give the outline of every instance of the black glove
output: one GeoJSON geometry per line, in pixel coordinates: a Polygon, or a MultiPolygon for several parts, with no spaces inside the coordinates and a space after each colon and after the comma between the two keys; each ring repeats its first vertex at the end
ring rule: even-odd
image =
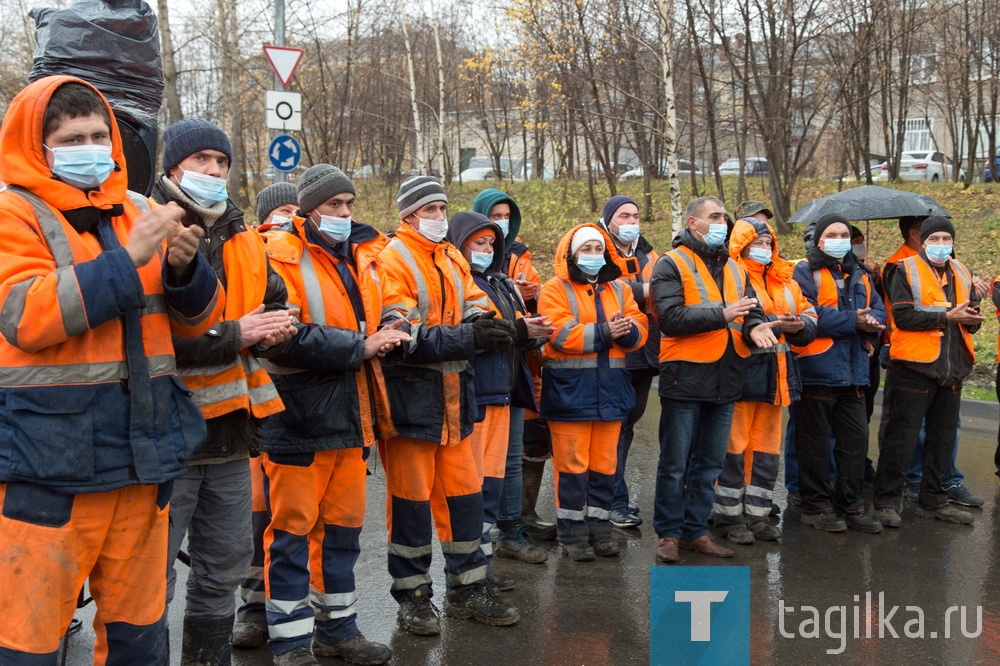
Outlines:
{"type": "Polygon", "coordinates": [[[495,312],[490,312],[477,319],[472,323],[473,327],[474,341],[476,349],[484,351],[499,351],[513,346],[515,330],[512,322],[495,318],[495,312]]]}

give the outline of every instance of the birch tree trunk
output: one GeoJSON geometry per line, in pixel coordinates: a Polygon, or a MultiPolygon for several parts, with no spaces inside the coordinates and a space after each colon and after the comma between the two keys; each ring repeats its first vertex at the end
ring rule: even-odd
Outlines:
{"type": "Polygon", "coordinates": [[[434,152],[429,158],[428,165],[428,173],[433,173],[434,162],[440,157],[440,176],[445,177],[444,141],[445,133],[445,81],[444,66],[440,36],[439,22],[434,2],[430,2],[430,8],[436,52],[438,72],[438,88],[439,102],[438,107],[437,140],[434,152]]]}
{"type": "Polygon", "coordinates": [[[672,33],[674,8],[672,0],[658,0],[658,10],[661,25],[660,46],[661,71],[666,122],[664,129],[663,146],[666,159],[669,165],[669,184],[671,217],[673,234],[681,232],[683,222],[677,156],[677,123],[676,104],[673,75],[672,33]]]}
{"type": "Polygon", "coordinates": [[[423,168],[423,134],[420,122],[420,116],[417,98],[417,90],[412,48],[409,33],[408,22],[405,15],[405,4],[400,0],[399,7],[399,12],[406,56],[409,81],[411,107],[415,136],[415,140],[413,161],[423,168]]]}

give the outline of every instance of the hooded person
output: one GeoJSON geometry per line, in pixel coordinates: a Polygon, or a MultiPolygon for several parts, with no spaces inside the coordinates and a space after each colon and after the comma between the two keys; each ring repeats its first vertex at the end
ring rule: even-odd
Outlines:
{"type": "Polygon", "coordinates": [[[625,477],[627,458],[634,436],[634,428],[645,412],[652,383],[659,371],[659,345],[649,288],[652,271],[658,256],[641,232],[638,204],[628,196],[616,195],[605,203],[599,223],[608,233],[619,256],[623,260],[624,272],[621,279],[632,289],[634,299],[642,311],[649,334],[643,347],[626,355],[626,366],[636,396],[635,405],[623,422],[618,447],[618,460],[615,477],[615,488],[611,521],[614,526],[621,528],[639,527],[643,521],[637,516],[638,506],[632,505],[625,477]]]}
{"type": "Polygon", "coordinates": [[[511,589],[515,583],[513,579],[497,575],[493,568],[492,528],[496,525],[501,529],[497,549],[517,550],[518,559],[530,563],[543,563],[548,556],[545,550],[532,545],[523,535],[514,519],[498,519],[504,488],[512,406],[536,410],[532,378],[522,353],[526,349],[540,348],[552,330],[543,317],[526,318],[526,309],[512,280],[503,272],[505,261],[502,251],[504,236],[500,226],[477,212],[459,212],[451,218],[446,239],[459,249],[470,264],[474,281],[489,297],[496,317],[513,322],[516,330],[516,344],[508,349],[477,354],[471,363],[476,376],[475,385],[478,419],[472,434],[472,447],[482,479],[484,508],[482,548],[490,567],[489,581],[501,590],[511,589]]]}
{"type": "Polygon", "coordinates": [[[227,182],[233,152],[227,135],[213,123],[192,117],[173,124],[163,134],[163,173],[154,184],[152,198],[161,203],[171,202],[184,210],[184,224],[201,228],[206,236],[198,251],[209,261],[227,293],[225,314],[208,333],[193,339],[174,338],[179,373],[201,408],[209,429],[206,444],[192,459],[187,473],[176,481],[170,508],[171,519],[167,602],[172,601],[176,574],[173,564],[186,535],[192,565],[185,602],[182,660],[216,664],[229,663],[236,607],[234,593],[253,561],[252,487],[250,457],[256,457],[262,445],[259,422],[283,409],[282,401],[260,359],[276,354],[296,333],[293,314],[288,310],[286,285],[270,266],[262,237],[245,224],[243,211],[228,199],[227,182]]]}
{"type": "Polygon", "coordinates": [[[778,473],[781,448],[782,409],[799,399],[801,387],[797,360],[789,345],[807,345],[816,337],[817,315],[792,278],[794,264],[779,257],[777,236],[769,225],[754,218],[736,220],[729,241],[730,255],[747,273],[765,316],[772,321],[780,321],[780,326],[774,330],[779,343],[751,355],[740,400],[735,405],[726,458],[716,486],[713,513],[715,526],[724,532],[729,540],[741,544],[752,544],[756,539],[773,541],[781,537],[781,530],[767,521],[771,512],[774,486],[778,473]]]}
{"type": "Polygon", "coordinates": [[[795,438],[804,523],[826,532],[843,532],[849,528],[866,533],[880,533],[882,525],[866,511],[862,493],[865,461],[868,444],[868,423],[865,410],[864,391],[870,380],[869,360],[884,326],[885,310],[874,284],[872,271],[851,253],[850,222],[841,216],[832,213],[816,220],[813,243],[805,261],[796,265],[793,276],[808,301],[816,308],[818,323],[816,339],[808,345],[792,347],[798,355],[803,396],[796,406],[795,438]],[[830,441],[835,432],[834,456],[837,466],[834,482],[830,483],[830,441]]]}
{"type": "MultiPolygon", "coordinates": [[[[545,460],[551,456],[551,446],[547,428],[534,409],[512,405],[510,431],[503,497],[499,517],[500,521],[512,521],[524,527],[512,532],[513,539],[502,539],[497,548],[497,556],[536,560],[531,542],[521,537],[526,536],[536,540],[555,540],[555,526],[540,519],[537,514],[536,505],[544,474],[545,460]]],[[[537,294],[541,284],[541,278],[532,263],[530,251],[518,236],[522,221],[520,208],[513,197],[495,188],[490,188],[479,193],[473,203],[473,211],[484,215],[499,226],[505,238],[501,270],[513,280],[528,312],[537,311],[537,294]]],[[[536,394],[540,389],[540,352],[529,349],[525,354],[531,368],[536,394]]]]}
{"type": "Polygon", "coordinates": [[[226,298],[208,262],[197,251],[201,230],[182,226],[178,207],[157,205],[127,189],[128,177],[119,129],[106,99],[91,85],[72,76],[39,78],[15,96],[7,108],[0,137],[0,177],[8,185],[0,194],[0,302],[3,312],[0,343],[0,423],[6,435],[0,441],[0,545],[6,562],[0,569],[0,598],[9,619],[0,629],[0,662],[14,664],[53,663],[86,581],[96,603],[94,663],[167,663],[165,606],[169,501],[174,481],[186,471],[189,456],[205,441],[205,425],[197,406],[178,379],[172,335],[194,337],[206,333],[222,313],[226,298]]]}
{"type": "Polygon", "coordinates": [[[470,442],[478,410],[470,362],[479,352],[506,351],[514,344],[514,324],[496,317],[489,298],[474,280],[468,263],[457,248],[446,241],[448,198],[441,183],[431,176],[419,176],[403,181],[396,196],[400,226],[378,259],[379,277],[382,290],[382,319],[410,333],[413,339],[389,354],[383,367],[396,436],[379,445],[387,483],[388,567],[394,582],[390,591],[399,604],[398,620],[405,631],[420,635],[440,634],[440,619],[432,598],[431,560],[432,522],[436,525],[445,559],[447,593],[444,607],[449,615],[495,626],[513,625],[521,618],[516,608],[497,597],[487,580],[487,561],[480,547],[483,519],[482,486],[470,442]]]}
{"type": "Polygon", "coordinates": [[[405,332],[381,325],[382,292],[377,275],[377,257],[389,241],[379,230],[353,219],[355,187],[342,170],[325,163],[308,168],[298,181],[298,210],[289,227],[276,227],[267,232],[267,249],[273,265],[288,287],[288,302],[299,309],[298,335],[282,352],[270,358],[268,366],[287,409],[264,423],[263,469],[267,479],[266,498],[271,515],[263,536],[268,642],[277,664],[315,663],[315,657],[339,657],[354,663],[381,664],[392,658],[389,647],[366,639],[357,626],[354,568],[361,553],[360,537],[365,511],[368,447],[394,434],[380,357],[411,339],[405,332]]]}
{"type": "Polygon", "coordinates": [[[559,242],[554,265],[555,276],[544,284],[539,299],[539,313],[551,320],[556,332],[543,350],[541,415],[548,423],[552,441],[555,475],[558,537],[564,554],[575,561],[589,561],[599,556],[616,556],[621,548],[611,534],[611,504],[621,422],[634,406],[635,397],[625,367],[625,354],[642,347],[647,337],[646,321],[628,286],[619,279],[623,261],[612,247],[609,235],[598,225],[584,223],[567,232],[559,242]]]}

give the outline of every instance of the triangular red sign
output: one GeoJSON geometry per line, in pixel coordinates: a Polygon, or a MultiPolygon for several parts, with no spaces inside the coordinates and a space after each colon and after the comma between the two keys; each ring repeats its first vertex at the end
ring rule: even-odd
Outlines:
{"type": "Polygon", "coordinates": [[[264,45],[263,50],[271,65],[283,86],[287,86],[298,66],[304,54],[304,49],[269,45],[264,45]]]}

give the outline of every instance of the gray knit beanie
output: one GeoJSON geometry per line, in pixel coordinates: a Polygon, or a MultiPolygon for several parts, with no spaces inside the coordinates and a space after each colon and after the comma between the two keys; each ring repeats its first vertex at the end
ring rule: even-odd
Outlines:
{"type": "Polygon", "coordinates": [[[299,180],[297,189],[299,209],[303,215],[308,215],[317,207],[333,197],[346,192],[356,194],[354,186],[349,177],[340,169],[328,164],[316,164],[305,171],[299,180]]]}
{"type": "Polygon", "coordinates": [[[256,210],[259,221],[263,224],[266,218],[276,209],[281,206],[289,204],[298,206],[298,196],[296,186],[291,183],[285,182],[279,182],[266,187],[259,192],[256,199],[256,210]]]}
{"type": "Polygon", "coordinates": [[[442,185],[436,178],[429,176],[415,176],[401,183],[397,196],[397,202],[400,220],[405,218],[431,202],[440,201],[447,203],[448,199],[442,185]]]}
{"type": "Polygon", "coordinates": [[[187,157],[199,151],[209,149],[224,153],[232,165],[232,148],[228,136],[218,127],[209,121],[198,118],[189,118],[177,122],[166,129],[163,135],[163,149],[162,166],[166,174],[187,157]]]}

